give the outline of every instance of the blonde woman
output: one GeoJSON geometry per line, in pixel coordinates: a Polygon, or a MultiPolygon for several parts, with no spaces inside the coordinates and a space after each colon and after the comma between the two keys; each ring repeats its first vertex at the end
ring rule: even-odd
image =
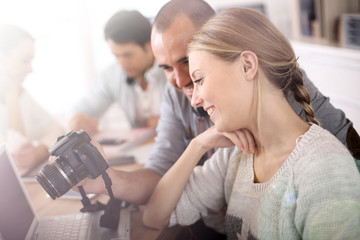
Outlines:
{"type": "Polygon", "coordinates": [[[181,157],[159,182],[145,210],[144,223],[151,227],[162,228],[176,224],[189,225],[207,214],[209,210],[221,211],[226,206],[226,232],[229,239],[333,239],[358,239],[360,235],[360,176],[352,157],[344,145],[326,130],[322,129],[315,118],[308,94],[303,85],[302,75],[290,43],[283,35],[264,15],[250,9],[229,9],[212,18],[194,37],[188,47],[190,70],[190,74],[195,86],[192,99],[192,107],[203,107],[214,123],[213,127],[193,139],[181,157]],[[302,120],[294,111],[286,99],[290,94],[300,103],[306,114],[306,121],[302,120]],[[242,151],[243,136],[250,137],[250,133],[254,136],[256,147],[255,155],[242,151]],[[195,167],[202,155],[208,150],[215,147],[220,148],[204,165],[195,167]]]}
{"type": "Polygon", "coordinates": [[[25,172],[41,162],[45,161],[49,155],[48,148],[56,141],[57,137],[64,134],[64,130],[56,120],[39,105],[27,91],[23,87],[23,83],[25,79],[32,71],[32,61],[35,55],[35,40],[27,31],[17,26],[8,24],[0,25],[0,144],[5,143],[12,155],[17,166],[21,172],[25,172]]]}

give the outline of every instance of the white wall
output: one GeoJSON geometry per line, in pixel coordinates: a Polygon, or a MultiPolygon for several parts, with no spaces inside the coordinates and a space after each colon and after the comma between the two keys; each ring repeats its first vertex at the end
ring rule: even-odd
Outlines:
{"type": "Polygon", "coordinates": [[[291,11],[288,10],[293,8],[292,7],[294,0],[236,0],[206,0],[215,10],[227,8],[232,7],[249,7],[261,4],[264,6],[266,14],[271,20],[286,36],[291,37],[292,33],[291,29],[292,19],[291,11]]]}
{"type": "Polygon", "coordinates": [[[349,49],[327,46],[323,46],[310,43],[299,42],[293,41],[292,43],[300,65],[306,72],[308,76],[325,96],[330,97],[330,101],[334,106],[343,110],[347,116],[354,124],[354,128],[360,133],[360,51],[358,50],[349,49]]]}
{"type": "Polygon", "coordinates": [[[26,80],[26,86],[36,99],[52,113],[58,113],[66,108],[76,96],[78,91],[83,88],[85,81],[85,77],[88,73],[84,63],[84,59],[82,55],[82,28],[79,21],[76,20],[79,16],[76,3],[69,0],[59,1],[32,0],[28,1],[22,0],[0,1],[0,18],[1,23],[9,23],[16,24],[26,29],[33,35],[36,40],[36,55],[33,64],[34,72],[26,80]]]}

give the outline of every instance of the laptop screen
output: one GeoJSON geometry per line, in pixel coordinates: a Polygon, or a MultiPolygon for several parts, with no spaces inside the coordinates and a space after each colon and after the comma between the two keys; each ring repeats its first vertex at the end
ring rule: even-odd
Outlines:
{"type": "Polygon", "coordinates": [[[34,220],[35,216],[31,206],[28,201],[28,199],[24,192],[23,186],[16,172],[15,167],[11,161],[4,146],[0,147],[0,216],[0,240],[2,235],[4,240],[11,239],[25,239],[33,220],[34,220]]]}

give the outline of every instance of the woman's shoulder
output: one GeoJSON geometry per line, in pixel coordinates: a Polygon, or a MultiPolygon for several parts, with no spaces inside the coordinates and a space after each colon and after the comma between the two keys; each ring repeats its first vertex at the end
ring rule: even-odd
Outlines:
{"type": "Polygon", "coordinates": [[[340,170],[345,171],[353,171],[358,174],[355,162],[347,148],[333,135],[328,131],[316,125],[312,125],[308,131],[304,135],[300,142],[297,145],[294,151],[296,156],[295,159],[294,170],[301,174],[315,172],[329,172],[334,173],[340,170]]]}
{"type": "Polygon", "coordinates": [[[323,155],[323,154],[327,155],[330,153],[347,155],[351,157],[350,153],[344,145],[332,134],[327,130],[317,125],[313,124],[310,128],[304,135],[296,147],[300,154],[301,155],[316,155],[318,154],[323,155]]]}

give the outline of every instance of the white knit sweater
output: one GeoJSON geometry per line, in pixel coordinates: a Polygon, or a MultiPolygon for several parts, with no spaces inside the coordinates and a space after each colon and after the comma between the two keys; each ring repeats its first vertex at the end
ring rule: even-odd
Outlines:
{"type": "Polygon", "coordinates": [[[170,226],[175,224],[188,225],[207,215],[209,210],[219,211],[227,204],[226,221],[226,232],[229,239],[360,239],[360,176],[353,159],[347,149],[330,133],[316,125],[312,125],[275,175],[268,181],[264,183],[254,183],[253,155],[245,156],[235,148],[220,149],[201,167],[196,167],[170,219],[170,226]]]}

